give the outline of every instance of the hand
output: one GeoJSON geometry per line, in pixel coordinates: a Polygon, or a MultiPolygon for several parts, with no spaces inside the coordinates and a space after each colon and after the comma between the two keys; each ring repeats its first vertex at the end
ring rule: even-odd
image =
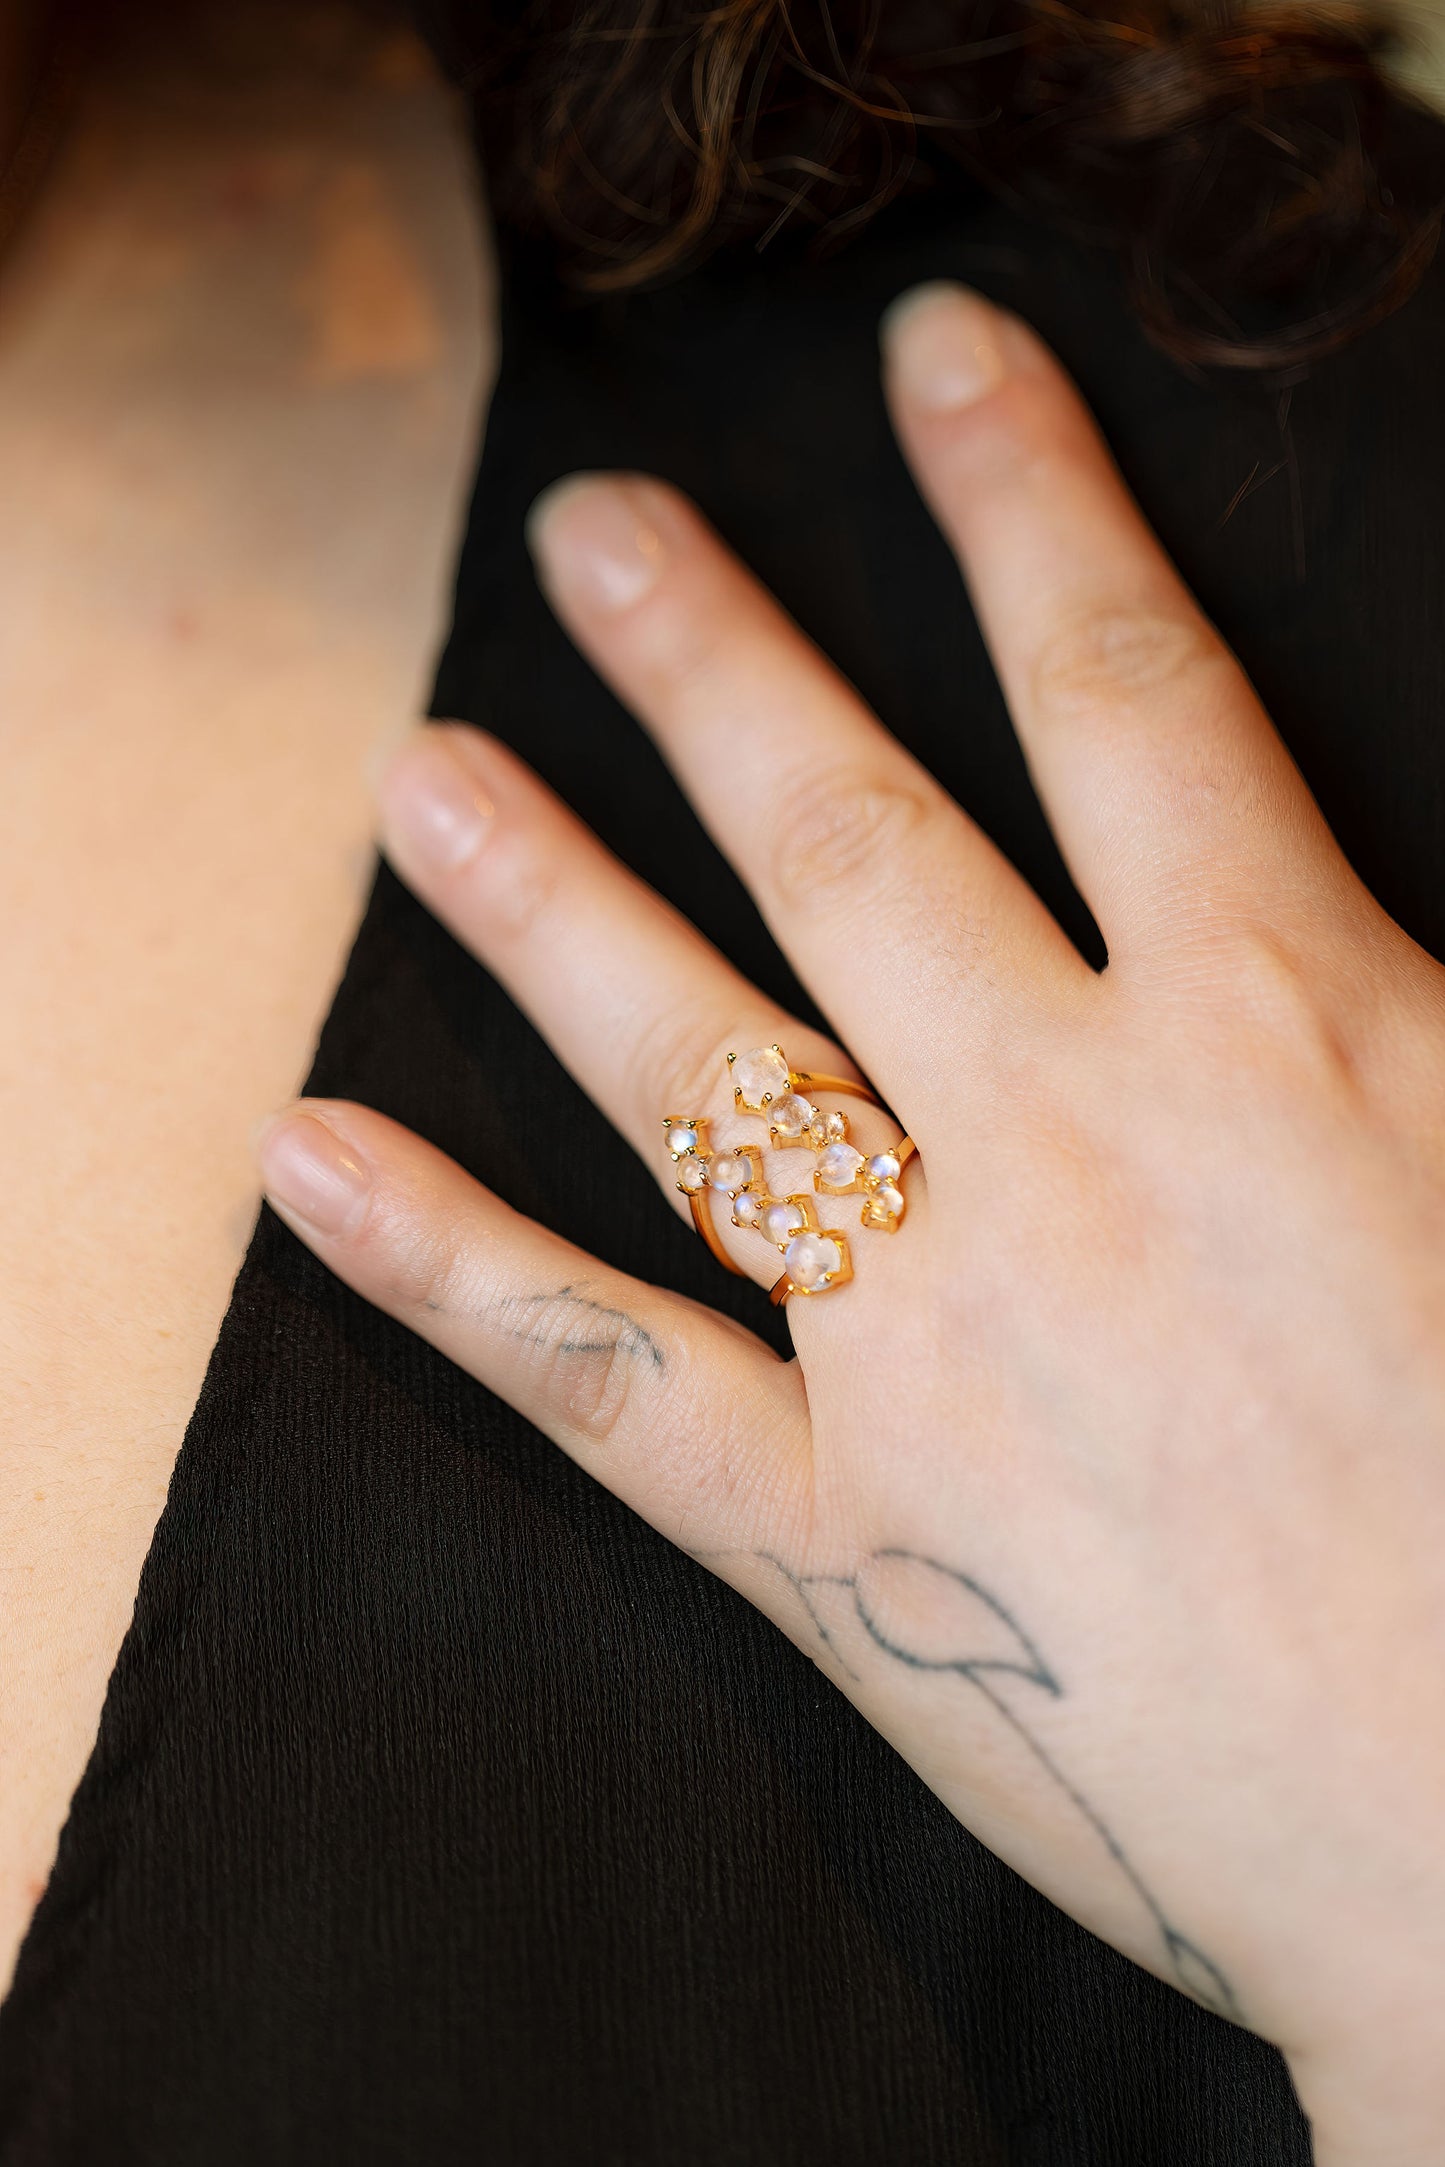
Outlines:
{"type": "MultiPolygon", "coordinates": [[[[1061,1905],[1145,1966],[1283,2047],[1330,2167],[1415,2167],[1445,2152],[1445,973],[1390,922],[1350,870],[1243,675],[1162,557],[1060,368],[1022,323],[958,289],[929,288],[894,310],[885,337],[889,399],[908,457],[958,555],[1045,806],[1111,957],[1095,974],[1000,853],[902,750],[679,496],[651,479],[583,477],[548,493],[533,521],[542,579],[570,634],[651,731],[842,1039],[833,1045],[776,1008],[623,867],[499,744],[458,726],[423,731],[382,785],[386,848],[402,876],[505,984],[685,1214],[661,1117],[710,1115],[714,1142],[759,1145],[763,1123],[734,1111],[724,1055],[778,1043],[796,1069],[868,1077],[920,1147],[895,1232],[861,1228],[856,1196],[822,1212],[848,1235],[856,1276],[788,1306],[798,1360],[786,1363],[720,1316],[615,1272],[513,1212],[424,1143],[358,1106],[308,1103],[277,1116],[261,1143],[270,1200],[332,1270],[494,1388],[656,1526],[740,1589],[804,1648],[972,1830],[1061,1905]]],[[[762,1285],[778,1278],[780,1253],[712,1200],[730,1255],[762,1285]]],[[[817,1161],[768,1152],[769,1190],[788,1196],[817,1161]]],[[[843,1101],[868,1151],[897,1138],[886,1116],[843,1101]]]]}

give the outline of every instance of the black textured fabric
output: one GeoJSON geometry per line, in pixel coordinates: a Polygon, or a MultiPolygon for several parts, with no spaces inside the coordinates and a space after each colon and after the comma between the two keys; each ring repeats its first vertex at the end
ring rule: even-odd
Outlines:
{"type": "MultiPolygon", "coordinates": [[[[982,1850],[785,1638],[446,1362],[343,1290],[272,1217],[262,1217],[176,1470],[94,1749],[0,2024],[2,2167],[228,2167],[262,2160],[726,2167],[1299,2167],[1310,2146],[1280,2058],[1115,1956],[982,1850]]],[[[576,465],[639,465],[686,486],[908,742],[1001,841],[1085,946],[1095,940],[1044,825],[958,580],[891,443],[876,381],[879,308],[917,276],[962,275],[1025,311],[1073,367],[1167,544],[1252,671],[1360,872],[1425,945],[1445,953],[1445,761],[1440,740],[1442,283],[1292,393],[1194,384],[1146,346],[1097,265],[999,211],[958,196],[902,209],[826,265],[725,262],[657,294],[578,309],[523,263],[509,266],[504,357],[435,705],[513,741],[616,847],[782,999],[802,1000],[752,909],[639,733],[569,648],[537,596],[520,535],[524,509],[542,484],[576,465]]],[[[429,1136],[517,1205],[618,1263],[778,1328],[755,1290],[723,1276],[496,987],[383,871],[320,1046],[312,1086],[369,1101],[429,1136]]]]}

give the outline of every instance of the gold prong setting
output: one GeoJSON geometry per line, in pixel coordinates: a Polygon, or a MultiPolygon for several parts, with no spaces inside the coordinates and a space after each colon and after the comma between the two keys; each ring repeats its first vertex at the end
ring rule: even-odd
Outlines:
{"type": "Polygon", "coordinates": [[[899,1150],[881,1152],[866,1157],[847,1143],[825,1149],[813,1178],[816,1191],[829,1196],[860,1194],[865,1198],[860,1222],[864,1228],[896,1232],[906,1211],[906,1200],[899,1182],[906,1155],[899,1150]]]}
{"type": "Polygon", "coordinates": [[[666,1116],[663,1120],[666,1141],[678,1173],[677,1188],[690,1197],[697,1195],[709,1184],[709,1161],[712,1155],[709,1139],[709,1121],[707,1117],[666,1116]]]}
{"type": "Polygon", "coordinates": [[[777,1243],[792,1292],[804,1295],[820,1294],[853,1278],[852,1265],[847,1236],[841,1229],[826,1227],[821,1223],[813,1196],[803,1194],[781,1200],[798,1213],[800,1222],[790,1232],[786,1240],[777,1243]]]}
{"type": "Polygon", "coordinates": [[[810,1149],[817,1157],[812,1191],[777,1197],[767,1187],[756,1147],[721,1148],[712,1143],[708,1117],[664,1116],[665,1137],[699,1232],[730,1269],[737,1269],[722,1247],[709,1212],[712,1193],[729,1197],[733,1226],[757,1233],[779,1251],[785,1271],[772,1292],[774,1301],[824,1292],[854,1276],[848,1238],[842,1229],[821,1223],[818,1199],[862,1195],[861,1225],[865,1229],[895,1232],[907,1210],[899,1175],[915,1148],[906,1137],[892,1150],[866,1156],[851,1141],[847,1114],[823,1109],[815,1101],[826,1090],[877,1100],[868,1088],[848,1080],[794,1071],[777,1044],[726,1057],[736,1110],[767,1119],[770,1147],[782,1150],[810,1149]]]}

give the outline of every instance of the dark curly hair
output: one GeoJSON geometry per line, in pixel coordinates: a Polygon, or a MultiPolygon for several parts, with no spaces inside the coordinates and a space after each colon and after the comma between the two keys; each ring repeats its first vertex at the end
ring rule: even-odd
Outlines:
{"type": "Polygon", "coordinates": [[[507,38],[492,37],[475,73],[501,214],[553,237],[572,280],[595,292],[652,282],[744,237],[758,246],[805,231],[823,245],[843,239],[903,190],[937,183],[945,166],[960,164],[993,190],[1122,252],[1135,302],[1152,336],[1185,362],[1278,370],[1309,361],[1396,307],[1419,280],[1439,235],[1445,132],[1405,105],[1379,72],[1388,37],[1378,17],[1359,9],[1223,0],[568,0],[530,0],[507,38]]]}

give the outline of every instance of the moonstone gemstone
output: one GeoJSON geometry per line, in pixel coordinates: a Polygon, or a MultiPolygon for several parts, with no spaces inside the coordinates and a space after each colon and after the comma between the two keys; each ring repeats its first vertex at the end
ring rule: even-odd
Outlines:
{"type": "Polygon", "coordinates": [[[872,1156],[867,1163],[867,1174],[872,1179],[887,1182],[895,1180],[901,1171],[900,1162],[893,1153],[882,1153],[872,1156]]]}
{"type": "Polygon", "coordinates": [[[739,1190],[753,1179],[754,1170],[751,1158],[745,1153],[718,1153],[709,1164],[708,1179],[714,1188],[727,1191],[739,1190]]]}
{"type": "Polygon", "coordinates": [[[826,1140],[831,1143],[844,1140],[848,1133],[848,1118],[842,1111],[836,1111],[827,1115],[825,1125],[826,1140]]]}
{"type": "Polygon", "coordinates": [[[802,1140],[814,1118],[814,1111],[808,1101],[797,1093],[786,1093],[772,1104],[768,1110],[772,1126],[779,1135],[802,1140]]]}
{"type": "Polygon", "coordinates": [[[731,1078],[735,1090],[740,1092],[744,1106],[760,1111],[766,1098],[775,1098],[788,1091],[789,1077],[788,1067],[781,1054],[773,1047],[753,1050],[738,1057],[732,1065],[731,1078]]]}
{"type": "Polygon", "coordinates": [[[901,1189],[892,1182],[883,1182],[873,1193],[873,1202],[894,1218],[900,1217],[905,1209],[905,1200],[901,1189]]]}
{"type": "Polygon", "coordinates": [[[864,1163],[862,1155],[855,1147],[843,1142],[829,1144],[820,1156],[817,1170],[819,1179],[830,1188],[845,1188],[855,1181],[864,1163]]]}
{"type": "Polygon", "coordinates": [[[690,1193],[701,1190],[708,1182],[708,1163],[695,1156],[689,1156],[681,1160],[678,1171],[681,1186],[690,1193]]]}
{"type": "Polygon", "coordinates": [[[830,1274],[840,1270],[842,1259],[838,1243],[826,1235],[808,1230],[797,1234],[788,1244],[784,1254],[785,1267],[795,1287],[808,1291],[818,1288],[830,1274]]]}
{"type": "Polygon", "coordinates": [[[804,1224],[803,1215],[798,1207],[786,1202],[776,1201],[769,1204],[763,1211],[760,1223],[762,1230],[769,1240],[781,1247],[794,1232],[804,1224]]]}
{"type": "Polygon", "coordinates": [[[670,1149],[675,1158],[694,1149],[698,1141],[696,1128],[673,1126],[667,1131],[667,1138],[670,1149]]]}
{"type": "Polygon", "coordinates": [[[735,1223],[744,1226],[753,1226],[759,1221],[763,1208],[754,1196],[746,1192],[735,1198],[733,1206],[733,1216],[735,1223]]]}

